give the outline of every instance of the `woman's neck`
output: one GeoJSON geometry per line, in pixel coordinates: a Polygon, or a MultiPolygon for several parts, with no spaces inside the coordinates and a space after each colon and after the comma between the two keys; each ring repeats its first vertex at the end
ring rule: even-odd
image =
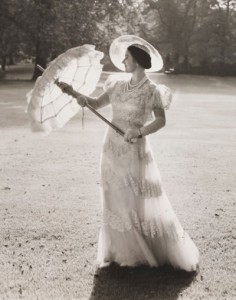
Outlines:
{"type": "Polygon", "coordinates": [[[130,80],[130,82],[133,86],[134,85],[138,83],[145,77],[146,77],[145,71],[143,70],[135,70],[132,74],[132,76],[130,80]]]}

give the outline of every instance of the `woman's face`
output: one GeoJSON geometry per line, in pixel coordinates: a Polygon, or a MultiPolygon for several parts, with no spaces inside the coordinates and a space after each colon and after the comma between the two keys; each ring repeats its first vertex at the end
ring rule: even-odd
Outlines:
{"type": "Polygon", "coordinates": [[[124,60],[121,62],[123,63],[125,67],[125,71],[128,72],[132,72],[136,69],[137,65],[137,64],[132,56],[128,50],[127,49],[124,60]]]}

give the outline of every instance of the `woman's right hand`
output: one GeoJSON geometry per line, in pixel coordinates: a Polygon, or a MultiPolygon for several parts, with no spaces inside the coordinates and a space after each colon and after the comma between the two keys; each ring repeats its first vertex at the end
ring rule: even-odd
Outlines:
{"type": "Polygon", "coordinates": [[[83,107],[86,106],[87,102],[87,97],[75,91],[72,86],[64,82],[61,82],[57,80],[56,83],[61,90],[65,93],[75,98],[76,98],[78,104],[83,107]]]}
{"type": "Polygon", "coordinates": [[[62,93],[67,93],[69,95],[74,96],[75,91],[74,90],[71,85],[68,84],[64,82],[59,82],[61,81],[56,80],[56,83],[59,88],[64,92],[62,93]]]}
{"type": "Polygon", "coordinates": [[[87,103],[87,97],[78,93],[76,97],[77,101],[77,102],[80,106],[85,107],[87,103]]]}

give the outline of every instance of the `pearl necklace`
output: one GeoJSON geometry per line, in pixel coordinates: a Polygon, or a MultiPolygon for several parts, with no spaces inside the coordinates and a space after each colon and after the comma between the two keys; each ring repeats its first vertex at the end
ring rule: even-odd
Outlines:
{"type": "Polygon", "coordinates": [[[145,75],[137,84],[131,84],[130,81],[126,82],[124,86],[124,92],[132,92],[137,89],[141,87],[148,79],[145,75]]]}

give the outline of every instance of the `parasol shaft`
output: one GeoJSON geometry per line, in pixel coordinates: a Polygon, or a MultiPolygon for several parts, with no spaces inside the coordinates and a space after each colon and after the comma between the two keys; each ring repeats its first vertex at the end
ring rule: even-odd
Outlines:
{"type": "Polygon", "coordinates": [[[46,71],[45,70],[44,68],[37,64],[38,65],[36,65],[38,69],[42,72],[46,71]]]}
{"type": "Polygon", "coordinates": [[[92,107],[88,104],[84,105],[91,111],[95,114],[106,123],[111,127],[118,133],[122,136],[124,136],[124,132],[118,127],[109,121],[100,114],[92,107]]]}
{"type": "MultiPolygon", "coordinates": [[[[118,127],[109,121],[95,110],[95,109],[88,104],[84,105],[91,111],[95,114],[106,123],[111,127],[118,133],[122,136],[124,136],[124,131],[123,131],[118,127]]],[[[37,64],[37,68],[41,71],[44,72],[45,70],[44,68],[37,64]]],[[[55,83],[58,85],[58,81],[56,79],[55,83]]]]}

